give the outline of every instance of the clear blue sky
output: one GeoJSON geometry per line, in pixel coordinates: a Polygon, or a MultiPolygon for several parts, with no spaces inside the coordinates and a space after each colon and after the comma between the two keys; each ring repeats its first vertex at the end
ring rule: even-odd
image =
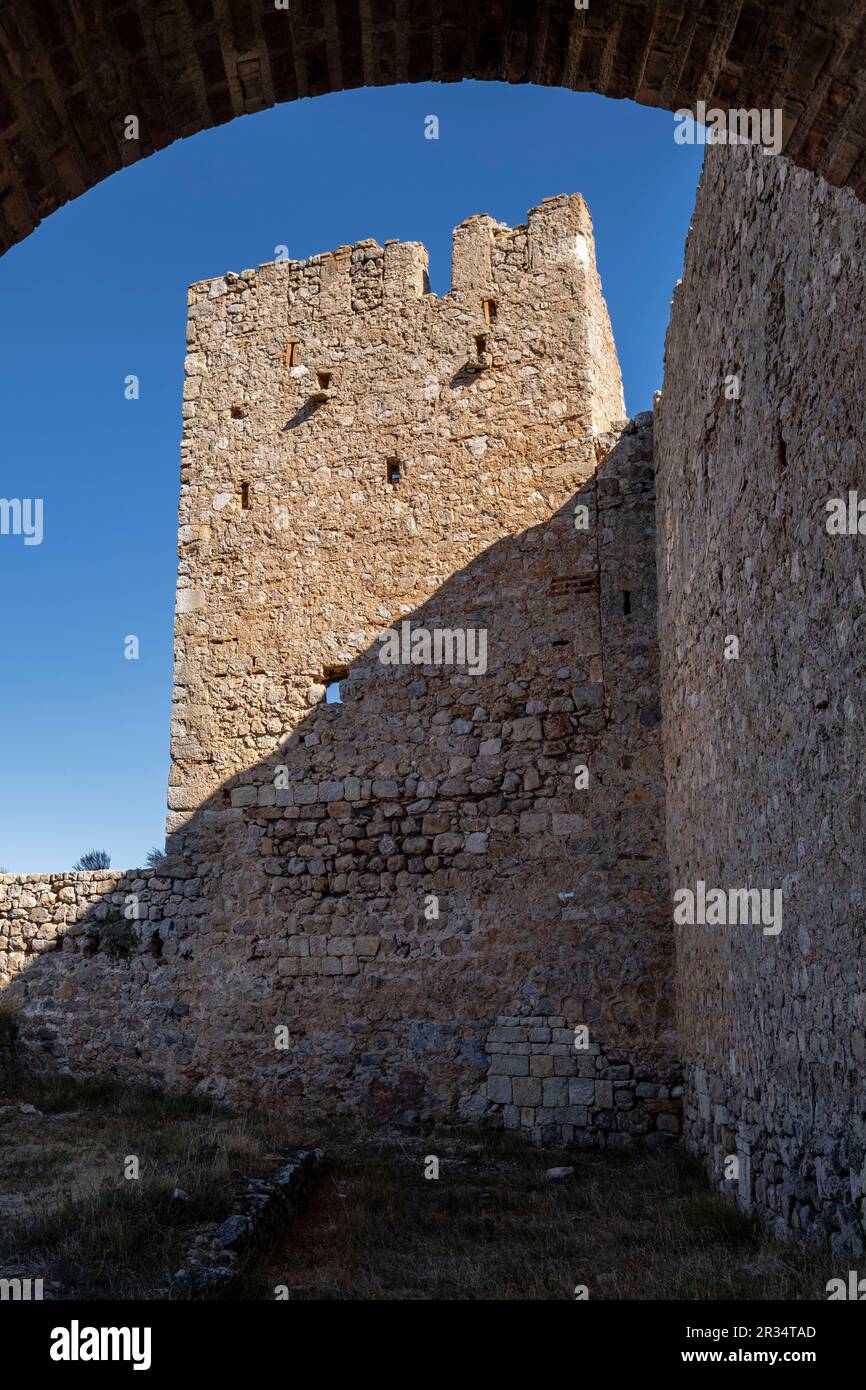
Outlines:
{"type": "Polygon", "coordinates": [[[513,226],[542,198],[564,192],[583,192],[594,218],[598,261],[622,366],[628,413],[648,408],[661,381],[663,338],[700,170],[702,148],[674,144],[672,114],[556,89],[467,83],[359,91],[287,105],[196,136],[123,171],[64,208],[0,261],[1,498],[43,498],[44,540],[26,547],[21,536],[0,536],[0,729],[0,865],[13,872],[68,869],[84,849],[105,848],[115,868],[140,866],[150,846],[162,844],[168,757],[181,391],[187,284],[270,260],[279,244],[296,259],[364,238],[422,240],[430,251],[431,288],[441,294],[449,288],[450,231],[469,215],[484,211],[513,226]],[[140,376],[140,400],[124,400],[124,377],[140,376]],[[124,637],[139,637],[140,660],[124,659],[124,637]],[[439,116],[440,140],[424,139],[424,119],[439,116]]]}

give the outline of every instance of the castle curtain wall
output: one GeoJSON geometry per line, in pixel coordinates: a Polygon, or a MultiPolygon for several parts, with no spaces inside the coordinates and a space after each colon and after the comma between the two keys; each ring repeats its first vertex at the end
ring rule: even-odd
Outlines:
{"type": "Polygon", "coordinates": [[[658,557],[669,861],[672,887],[782,890],[781,930],[750,924],[679,925],[676,945],[679,1034],[689,1078],[686,1129],[690,1147],[706,1156],[715,1179],[784,1229],[827,1231],[840,1249],[862,1250],[866,1141],[863,1071],[866,1021],[863,850],[864,533],[828,533],[828,501],[863,492],[866,212],[853,196],[760,151],[710,148],[666,342],[664,389],[657,411],[658,557]]]}

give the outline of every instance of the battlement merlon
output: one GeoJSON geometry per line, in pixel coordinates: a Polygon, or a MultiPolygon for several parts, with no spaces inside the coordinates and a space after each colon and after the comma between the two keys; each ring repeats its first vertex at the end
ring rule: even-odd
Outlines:
{"type": "Polygon", "coordinates": [[[580,194],[558,196],[547,199],[528,212],[528,267],[530,271],[541,271],[553,266],[560,266],[587,276],[596,273],[594,234],[592,220],[588,207],[580,194]]]}
{"type": "MultiPolygon", "coordinates": [[[[434,301],[440,298],[429,294],[427,249],[420,243],[388,240],[383,247],[373,240],[366,240],[301,260],[281,259],[258,267],[199,281],[190,286],[188,300],[192,318],[227,312],[223,299],[284,290],[295,315],[364,312],[366,308],[429,296],[434,301]],[[375,284],[381,293],[370,296],[375,284]]],[[[499,272],[506,256],[514,270],[537,275],[558,267],[565,283],[595,273],[594,242],[591,215],[581,194],[551,197],[529,211],[526,224],[511,228],[486,214],[473,215],[452,231],[452,283],[449,294],[464,298],[507,293],[499,272]]]]}

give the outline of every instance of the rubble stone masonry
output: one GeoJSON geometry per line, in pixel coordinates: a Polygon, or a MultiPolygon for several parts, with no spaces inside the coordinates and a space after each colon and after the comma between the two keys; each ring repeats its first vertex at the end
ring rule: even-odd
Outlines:
{"type": "Polygon", "coordinates": [[[837,1250],[862,1254],[866,1201],[866,933],[864,929],[864,534],[828,534],[828,500],[864,496],[864,449],[866,211],[852,196],[759,151],[710,149],[667,338],[664,393],[657,411],[658,555],[669,857],[672,886],[781,889],[782,930],[772,935],[757,925],[679,925],[676,944],[679,1038],[688,1073],[687,1138],[723,1187],[727,1158],[739,1159],[739,1199],[779,1226],[829,1236],[837,1250]],[[739,658],[723,657],[728,637],[739,639],[739,658]]]}

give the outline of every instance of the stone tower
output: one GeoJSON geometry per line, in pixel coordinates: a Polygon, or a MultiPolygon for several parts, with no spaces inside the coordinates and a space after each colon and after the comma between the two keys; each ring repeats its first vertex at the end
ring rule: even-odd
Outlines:
{"type": "Polygon", "coordinates": [[[515,230],[478,215],[455,230],[451,293],[431,295],[422,245],[366,242],[300,263],[279,262],[193,286],[190,301],[182,472],[169,843],[209,905],[205,931],[194,944],[197,1006],[206,1013],[213,1084],[234,1096],[256,1091],[373,1116],[489,1113],[548,1137],[635,1130],[656,1124],[636,1095],[641,1084],[656,1096],[669,1042],[669,981],[655,658],[651,430],[635,431],[607,458],[625,422],[619,369],[596,268],[591,220],[580,196],[549,198],[515,230]],[[294,1043],[275,1053],[274,1028],[284,1023],[294,1043]],[[589,1028],[585,1055],[574,1052],[575,1027],[589,1028]]]}
{"type": "Polygon", "coordinates": [[[452,291],[442,299],[428,292],[426,248],[418,244],[364,242],[301,262],[279,262],[195,285],[190,291],[181,486],[173,744],[168,831],[176,832],[225,780],[272,752],[278,737],[297,726],[318,699],[324,674],[347,668],[393,618],[411,611],[503,537],[550,517],[596,469],[594,438],[625,416],[620,373],[596,267],[590,214],[581,196],[551,198],[530,212],[527,226],[511,230],[485,215],[471,218],[453,234],[452,291]]]}

